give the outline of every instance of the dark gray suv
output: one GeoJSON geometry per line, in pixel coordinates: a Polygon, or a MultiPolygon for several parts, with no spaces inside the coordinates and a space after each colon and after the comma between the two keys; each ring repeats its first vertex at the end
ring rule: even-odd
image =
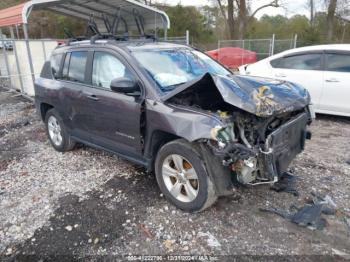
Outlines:
{"type": "Polygon", "coordinates": [[[74,42],[57,48],[45,64],[40,77],[36,80],[35,89],[36,107],[46,125],[48,136],[53,147],[60,152],[71,150],[77,142],[112,152],[154,171],[160,188],[169,201],[181,209],[190,212],[203,210],[213,204],[219,196],[231,194],[236,184],[256,185],[276,182],[288,169],[289,164],[304,148],[305,139],[311,137],[306,126],[311,123],[310,96],[304,88],[289,82],[235,75],[203,53],[190,47],[148,40],[130,41],[103,40],[91,41],[87,40],[74,42]]]}

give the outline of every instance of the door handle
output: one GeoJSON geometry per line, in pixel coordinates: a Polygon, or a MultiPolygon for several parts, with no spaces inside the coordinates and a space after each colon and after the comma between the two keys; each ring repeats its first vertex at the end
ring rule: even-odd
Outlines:
{"type": "Polygon", "coordinates": [[[326,82],[339,82],[339,80],[334,78],[330,78],[332,79],[326,79],[326,82]]]}
{"type": "Polygon", "coordinates": [[[276,77],[286,77],[286,74],[280,73],[275,74],[276,77]]]}
{"type": "Polygon", "coordinates": [[[100,100],[99,99],[96,95],[92,94],[86,94],[86,97],[91,100],[96,101],[100,100]]]}

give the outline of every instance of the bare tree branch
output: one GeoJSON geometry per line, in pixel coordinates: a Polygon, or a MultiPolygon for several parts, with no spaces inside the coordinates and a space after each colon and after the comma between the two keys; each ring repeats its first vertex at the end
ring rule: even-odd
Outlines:
{"type": "Polygon", "coordinates": [[[280,7],[279,2],[278,0],[273,0],[275,1],[271,1],[270,3],[263,5],[259,7],[253,12],[252,13],[250,16],[250,19],[254,17],[258,11],[259,11],[265,8],[270,7],[280,7]]]}
{"type": "Polygon", "coordinates": [[[224,8],[222,4],[221,0],[217,0],[219,7],[220,10],[223,17],[224,17],[225,21],[226,21],[227,18],[226,15],[224,8]]]}
{"type": "Polygon", "coordinates": [[[332,41],[333,37],[334,25],[334,21],[335,13],[337,5],[337,0],[330,0],[328,7],[327,18],[327,39],[330,43],[332,41]]]}

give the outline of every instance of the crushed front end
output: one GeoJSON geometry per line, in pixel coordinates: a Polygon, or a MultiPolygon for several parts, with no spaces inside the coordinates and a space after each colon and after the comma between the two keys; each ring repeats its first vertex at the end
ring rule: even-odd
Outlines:
{"type": "Polygon", "coordinates": [[[236,179],[239,183],[256,185],[257,184],[277,182],[280,176],[286,172],[291,162],[304,148],[305,140],[311,138],[311,133],[307,130],[307,126],[311,123],[311,115],[307,107],[303,110],[295,111],[290,113],[286,113],[267,118],[263,118],[244,112],[218,112],[221,118],[226,124],[224,127],[219,126],[212,129],[211,133],[212,139],[207,141],[208,145],[213,151],[213,153],[221,158],[223,164],[231,169],[236,179]]]}
{"type": "Polygon", "coordinates": [[[312,114],[310,107],[310,97],[308,92],[303,88],[295,84],[283,81],[250,77],[234,76],[223,77],[207,74],[197,80],[179,87],[165,98],[169,103],[193,108],[200,111],[209,113],[220,119],[221,124],[214,127],[210,130],[210,139],[203,139],[215,156],[220,157],[222,164],[231,169],[237,182],[244,184],[274,183],[285,172],[292,161],[304,148],[305,140],[312,137],[307,127],[312,121],[312,114]]]}

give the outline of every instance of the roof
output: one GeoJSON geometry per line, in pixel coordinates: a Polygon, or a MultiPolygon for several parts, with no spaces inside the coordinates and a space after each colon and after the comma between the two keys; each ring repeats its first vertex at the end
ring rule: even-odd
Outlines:
{"type": "Polygon", "coordinates": [[[49,10],[54,12],[87,20],[89,20],[91,14],[93,14],[100,31],[104,31],[104,26],[101,15],[103,13],[107,15],[111,20],[120,8],[120,14],[126,21],[130,30],[136,30],[137,26],[134,17],[134,13],[139,14],[142,18],[145,29],[166,28],[166,29],[170,28],[170,20],[166,13],[150,6],[141,3],[134,0],[34,0],[6,9],[0,10],[0,27],[17,24],[28,23],[29,16],[32,10],[49,10]]]}
{"type": "Polygon", "coordinates": [[[274,59],[277,58],[290,55],[290,54],[312,51],[332,50],[346,51],[350,51],[350,44],[329,44],[327,45],[317,45],[301,47],[287,50],[276,54],[272,56],[266,58],[257,62],[258,63],[260,63],[260,61],[269,61],[274,59]]]}
{"type": "Polygon", "coordinates": [[[12,25],[21,24],[23,20],[22,17],[22,11],[25,4],[21,4],[12,7],[1,10],[0,11],[0,27],[8,26],[12,25]]]}
{"type": "Polygon", "coordinates": [[[335,50],[350,51],[350,44],[329,44],[327,45],[318,45],[308,46],[292,49],[285,51],[279,54],[285,53],[284,54],[297,52],[308,51],[327,50],[335,50]]]}

